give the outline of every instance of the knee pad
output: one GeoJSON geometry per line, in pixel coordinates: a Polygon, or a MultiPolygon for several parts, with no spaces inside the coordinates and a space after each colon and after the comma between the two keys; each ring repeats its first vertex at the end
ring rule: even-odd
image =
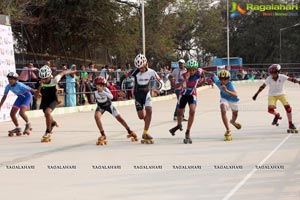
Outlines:
{"type": "Polygon", "coordinates": [[[287,113],[291,113],[292,111],[292,107],[291,109],[290,105],[285,105],[284,107],[287,113]]]}
{"type": "Polygon", "coordinates": [[[268,107],[268,112],[270,113],[274,113],[275,112],[275,108],[273,107],[268,107]]]}

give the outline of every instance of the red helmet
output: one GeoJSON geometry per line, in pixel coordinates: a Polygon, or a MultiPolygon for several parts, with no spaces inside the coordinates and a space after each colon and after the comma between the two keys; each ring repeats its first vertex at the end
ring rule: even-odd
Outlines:
{"type": "Polygon", "coordinates": [[[100,84],[106,85],[106,83],[107,83],[105,78],[100,76],[99,76],[94,79],[94,83],[95,85],[100,84]]]}
{"type": "Polygon", "coordinates": [[[272,64],[269,68],[269,73],[273,73],[280,72],[281,68],[282,67],[278,64],[272,64]]]}

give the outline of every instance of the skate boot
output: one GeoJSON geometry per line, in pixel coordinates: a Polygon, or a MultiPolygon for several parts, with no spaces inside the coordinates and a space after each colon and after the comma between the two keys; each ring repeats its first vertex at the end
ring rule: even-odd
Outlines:
{"type": "Polygon", "coordinates": [[[22,135],[21,128],[15,128],[15,129],[8,131],[8,135],[9,137],[13,137],[14,135],[19,136],[21,136],[22,135]]]}
{"type": "Polygon", "coordinates": [[[151,135],[143,133],[142,139],[141,142],[143,144],[153,144],[154,143],[153,138],[151,135]]]}
{"type": "Polygon", "coordinates": [[[106,137],[107,136],[103,135],[99,137],[97,143],[96,141],[96,145],[102,145],[100,146],[104,145],[107,145],[108,141],[107,143],[106,137]]]}
{"type": "Polygon", "coordinates": [[[240,123],[236,122],[237,121],[230,120],[230,123],[237,129],[241,129],[241,127],[242,127],[240,123]]]}
{"type": "Polygon", "coordinates": [[[137,135],[132,131],[127,135],[127,138],[131,138],[131,141],[134,142],[138,141],[137,135]]]}
{"type": "Polygon", "coordinates": [[[190,133],[188,132],[186,132],[185,137],[184,141],[183,139],[184,144],[192,144],[192,139],[190,137],[190,133]]]}
{"type": "Polygon", "coordinates": [[[231,141],[232,139],[231,133],[230,132],[232,131],[228,130],[227,130],[224,135],[224,141],[231,141]]]}
{"type": "Polygon", "coordinates": [[[298,133],[298,131],[294,124],[292,122],[289,126],[289,130],[288,128],[287,133],[294,133],[294,134],[298,133]]]}
{"type": "Polygon", "coordinates": [[[273,120],[272,125],[280,126],[279,125],[278,120],[281,120],[282,118],[279,113],[277,114],[276,114],[273,120]]]}
{"type": "Polygon", "coordinates": [[[181,132],[183,130],[182,127],[181,123],[180,125],[178,125],[170,129],[169,131],[173,137],[174,135],[175,137],[175,132],[179,129],[181,132]]]}
{"type": "Polygon", "coordinates": [[[32,128],[30,123],[26,123],[25,128],[23,132],[23,135],[28,135],[29,136],[30,135],[30,131],[32,131],[32,128]]]}
{"type": "Polygon", "coordinates": [[[51,128],[50,132],[52,135],[53,131],[54,126],[55,127],[59,127],[58,123],[55,121],[54,120],[51,124],[51,128]]]}
{"type": "Polygon", "coordinates": [[[42,143],[46,143],[51,142],[51,133],[46,131],[44,135],[41,140],[42,143]]]}

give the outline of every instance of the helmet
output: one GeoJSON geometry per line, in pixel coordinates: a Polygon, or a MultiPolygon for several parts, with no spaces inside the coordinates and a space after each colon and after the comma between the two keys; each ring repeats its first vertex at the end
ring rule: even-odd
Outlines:
{"type": "Polygon", "coordinates": [[[219,70],[218,76],[219,78],[228,79],[230,78],[230,72],[227,70],[221,70],[220,72],[219,70]]]}
{"type": "Polygon", "coordinates": [[[181,59],[177,62],[180,63],[181,63],[185,64],[185,60],[183,59],[181,59]]]}
{"type": "Polygon", "coordinates": [[[196,60],[190,59],[192,60],[188,60],[186,64],[186,67],[187,69],[192,68],[197,69],[198,67],[198,62],[196,60]]]}
{"type": "Polygon", "coordinates": [[[52,72],[51,68],[47,65],[44,65],[39,71],[39,77],[42,79],[46,78],[51,77],[52,72]]]}
{"type": "Polygon", "coordinates": [[[9,72],[7,75],[7,79],[8,78],[18,79],[19,75],[17,73],[13,72],[9,72]]]}
{"type": "Polygon", "coordinates": [[[273,73],[280,72],[281,68],[282,67],[278,64],[272,64],[269,68],[269,73],[273,73]]]}
{"type": "Polygon", "coordinates": [[[134,63],[135,67],[139,68],[144,67],[144,66],[147,62],[147,57],[146,59],[145,55],[141,54],[138,54],[135,58],[134,63]]]}
{"type": "Polygon", "coordinates": [[[95,85],[100,84],[106,85],[106,83],[107,83],[105,78],[101,76],[99,76],[94,79],[94,83],[95,85]]]}

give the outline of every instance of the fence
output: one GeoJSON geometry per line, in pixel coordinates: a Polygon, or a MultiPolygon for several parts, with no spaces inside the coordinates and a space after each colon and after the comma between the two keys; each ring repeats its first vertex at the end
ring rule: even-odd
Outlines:
{"type": "MultiPolygon", "coordinates": [[[[59,83],[58,95],[61,102],[65,102],[67,95],[76,95],[76,105],[93,104],[95,103],[93,94],[95,89],[93,84],[93,80],[95,77],[100,75],[107,78],[108,82],[108,87],[112,93],[114,97],[113,101],[129,100],[133,98],[133,94],[134,79],[128,75],[128,70],[124,71],[115,71],[111,70],[107,71],[103,70],[102,71],[98,71],[84,70],[86,71],[77,70],[74,83],[76,89],[76,93],[66,93],[66,84],[71,83],[66,81],[66,79],[62,79],[59,83]],[[83,73],[88,73],[86,78],[82,77],[83,73]]],[[[246,69],[242,70],[231,70],[232,79],[235,80],[260,79],[264,79],[268,75],[267,71],[270,64],[245,64],[246,69]]],[[[171,86],[171,82],[167,79],[170,72],[158,72],[158,73],[168,87],[165,87],[160,93],[156,88],[157,84],[155,80],[151,80],[150,84],[150,90],[153,96],[164,95],[169,94],[174,92],[171,86]]],[[[300,72],[298,64],[288,64],[282,65],[282,72],[288,75],[293,77],[300,78],[300,72]]],[[[24,82],[26,84],[34,88],[37,88],[38,82],[40,80],[28,80],[24,82]]],[[[31,109],[37,109],[37,105],[39,104],[39,100],[34,100],[31,109]]],[[[17,73],[20,73],[25,69],[21,68],[17,68],[17,73]]],[[[57,74],[63,70],[57,70],[52,73],[57,74]]],[[[37,70],[33,72],[37,75],[38,71],[37,70]]],[[[58,106],[65,106],[63,103],[58,106]]]]}

